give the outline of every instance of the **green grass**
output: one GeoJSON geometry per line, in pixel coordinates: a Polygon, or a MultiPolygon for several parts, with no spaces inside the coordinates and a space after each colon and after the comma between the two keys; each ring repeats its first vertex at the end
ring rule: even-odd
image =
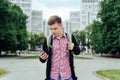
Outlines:
{"type": "Polygon", "coordinates": [[[74,56],[75,59],[92,59],[94,58],[82,57],[78,56],[74,56]]]}
{"type": "Polygon", "coordinates": [[[7,72],[5,70],[1,69],[0,70],[0,76],[5,74],[7,72]]]}
{"type": "Polygon", "coordinates": [[[36,55],[37,56],[23,56],[20,58],[25,59],[38,59],[40,57],[36,55]]]}
{"type": "Polygon", "coordinates": [[[120,80],[120,70],[99,70],[101,71],[97,71],[97,75],[98,74],[107,78],[111,80],[120,80]]]}
{"type": "MultiPolygon", "coordinates": [[[[19,58],[26,59],[38,59],[40,57],[36,55],[34,56],[22,56],[19,58]]],[[[74,56],[75,59],[91,59],[93,58],[82,57],[78,56],[74,56]]]]}

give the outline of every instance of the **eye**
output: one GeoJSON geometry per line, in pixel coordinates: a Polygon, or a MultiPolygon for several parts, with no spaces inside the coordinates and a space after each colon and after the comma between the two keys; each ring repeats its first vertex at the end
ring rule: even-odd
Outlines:
{"type": "Polygon", "coordinates": [[[54,28],[54,30],[57,30],[57,28],[54,28]]]}
{"type": "Polygon", "coordinates": [[[54,29],[50,28],[48,29],[52,30],[54,29]]]}

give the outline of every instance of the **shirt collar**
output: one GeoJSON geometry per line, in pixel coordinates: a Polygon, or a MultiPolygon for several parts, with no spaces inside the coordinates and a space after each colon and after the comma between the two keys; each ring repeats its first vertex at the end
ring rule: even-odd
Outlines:
{"type": "MultiPolygon", "coordinates": [[[[63,32],[62,37],[65,37],[66,39],[66,34],[64,33],[63,32]]],[[[55,38],[54,34],[52,38],[55,39],[56,37],[55,38]]]]}

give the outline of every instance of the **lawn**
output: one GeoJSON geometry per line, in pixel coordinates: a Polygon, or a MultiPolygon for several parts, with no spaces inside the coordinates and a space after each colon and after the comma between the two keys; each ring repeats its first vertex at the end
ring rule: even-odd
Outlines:
{"type": "Polygon", "coordinates": [[[40,57],[36,55],[34,56],[21,56],[22,59],[38,59],[40,57]]]}
{"type": "Polygon", "coordinates": [[[101,71],[97,71],[97,75],[98,74],[107,78],[111,80],[120,80],[120,70],[99,70],[101,71]]]}
{"type": "Polygon", "coordinates": [[[6,73],[6,71],[2,69],[0,69],[0,76],[6,73]]]}
{"type": "MultiPolygon", "coordinates": [[[[38,59],[40,57],[36,55],[32,55],[34,56],[22,56],[19,58],[26,59],[38,59]]],[[[93,58],[82,57],[78,56],[74,56],[75,59],[91,59],[93,58]]]]}
{"type": "Polygon", "coordinates": [[[94,58],[84,57],[78,56],[74,56],[75,59],[92,59],[94,58]]]}

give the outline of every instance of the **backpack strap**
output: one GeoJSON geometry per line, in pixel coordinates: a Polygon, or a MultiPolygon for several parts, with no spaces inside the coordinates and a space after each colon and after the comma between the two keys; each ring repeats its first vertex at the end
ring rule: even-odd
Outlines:
{"type": "MultiPolygon", "coordinates": [[[[51,43],[52,39],[52,34],[51,36],[47,36],[47,41],[46,39],[47,42],[48,50],[49,52],[49,47],[53,48],[52,47],[51,43]]],[[[71,44],[72,42],[72,37],[70,33],[66,33],[67,39],[71,44]]]]}
{"type": "MultiPolygon", "coordinates": [[[[66,33],[68,41],[71,43],[72,43],[72,35],[70,33],[66,33]]],[[[73,68],[75,68],[74,64],[73,63],[73,68]]]]}
{"type": "Polygon", "coordinates": [[[46,39],[47,43],[47,47],[48,46],[50,45],[51,37],[50,36],[47,36],[47,41],[46,39]]]}
{"type": "Polygon", "coordinates": [[[70,33],[66,33],[68,41],[71,43],[72,43],[72,37],[70,33]]]}
{"type": "Polygon", "coordinates": [[[47,41],[46,39],[47,43],[48,50],[49,52],[49,47],[53,48],[52,47],[51,43],[52,39],[52,35],[48,36],[47,37],[47,41]]]}
{"type": "MultiPolygon", "coordinates": [[[[70,43],[72,43],[72,39],[71,34],[67,33],[65,33],[68,41],[70,43]]],[[[66,52],[69,53],[69,51],[67,47],[66,52]]],[[[68,46],[68,44],[66,45],[68,46]]],[[[68,54],[68,55],[69,55],[70,54],[68,54]]]]}

